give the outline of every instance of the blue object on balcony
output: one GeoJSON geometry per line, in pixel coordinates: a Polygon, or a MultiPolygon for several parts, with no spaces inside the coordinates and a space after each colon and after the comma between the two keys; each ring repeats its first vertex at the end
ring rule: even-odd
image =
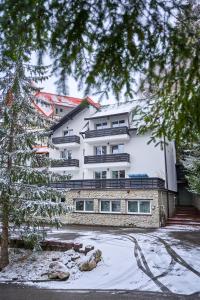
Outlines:
{"type": "Polygon", "coordinates": [[[128,174],[129,178],[147,178],[150,177],[146,174],[128,174]]]}

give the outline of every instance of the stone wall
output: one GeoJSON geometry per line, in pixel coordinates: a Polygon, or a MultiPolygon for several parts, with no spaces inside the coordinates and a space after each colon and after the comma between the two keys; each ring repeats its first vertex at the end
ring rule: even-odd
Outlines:
{"type": "Polygon", "coordinates": [[[94,199],[94,212],[74,212],[66,216],[66,218],[62,218],[62,221],[67,224],[97,225],[108,226],[140,227],[147,228],[158,228],[160,225],[159,205],[159,201],[160,193],[156,190],[78,190],[71,190],[66,193],[66,205],[74,205],[75,199],[94,199]],[[127,212],[127,200],[144,200],[146,199],[150,200],[151,210],[151,214],[131,214],[127,212]],[[99,200],[103,199],[108,200],[121,200],[121,209],[120,213],[101,213],[99,207],[99,200]]]}
{"type": "Polygon", "coordinates": [[[200,209],[200,195],[195,195],[194,193],[192,201],[192,205],[195,206],[199,211],[200,209]]]}

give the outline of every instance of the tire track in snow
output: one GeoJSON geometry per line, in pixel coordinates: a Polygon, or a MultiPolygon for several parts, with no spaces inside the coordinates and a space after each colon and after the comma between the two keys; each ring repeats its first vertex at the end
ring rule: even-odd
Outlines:
{"type": "Polygon", "coordinates": [[[175,252],[172,248],[166,241],[159,237],[156,238],[164,245],[166,250],[170,256],[171,256],[173,260],[187,269],[199,277],[200,277],[200,272],[195,269],[184,260],[180,255],[175,252]]]}
{"type": "MultiPolygon", "coordinates": [[[[167,275],[165,274],[161,274],[157,276],[154,276],[154,275],[151,271],[148,265],[144,255],[140,246],[136,239],[134,237],[127,235],[124,236],[128,237],[126,238],[134,242],[135,247],[134,248],[134,252],[136,260],[138,266],[153,282],[160,288],[162,292],[166,292],[171,293],[171,291],[163,284],[158,280],[159,277],[167,275]]],[[[164,273],[165,273],[168,271],[166,270],[164,273]]],[[[170,264],[173,265],[173,263],[170,264]]]]}

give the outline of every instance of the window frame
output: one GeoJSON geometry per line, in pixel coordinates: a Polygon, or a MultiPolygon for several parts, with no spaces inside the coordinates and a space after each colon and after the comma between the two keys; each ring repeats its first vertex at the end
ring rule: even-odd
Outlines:
{"type": "Polygon", "coordinates": [[[74,199],[75,208],[75,212],[82,213],[94,213],[94,199],[93,199],[87,198],[89,199],[74,199]],[[85,210],[86,204],[84,204],[88,201],[91,201],[93,204],[93,210],[85,210]],[[83,210],[77,210],[76,208],[76,204],[78,201],[81,202],[83,202],[83,210]]]}
{"type": "Polygon", "coordinates": [[[122,127],[126,126],[126,122],[125,119],[121,119],[119,120],[113,120],[111,123],[111,127],[114,128],[122,127]],[[120,122],[122,122],[123,120],[123,125],[120,124],[120,122]],[[114,125],[113,127],[113,122],[114,123],[117,123],[115,124],[114,125]]]}
{"type": "Polygon", "coordinates": [[[106,179],[107,179],[107,171],[105,170],[101,171],[94,171],[94,178],[95,180],[106,179]],[[100,178],[96,178],[96,173],[99,173],[100,174],[100,178]],[[103,171],[105,173],[106,177],[104,178],[102,175],[103,171]]]}
{"type": "Polygon", "coordinates": [[[95,146],[94,148],[94,152],[95,156],[98,156],[107,155],[107,146],[106,145],[102,145],[100,146],[95,146]],[[101,148],[100,153],[101,151],[101,154],[97,154],[97,149],[100,148],[101,148]],[[103,152],[103,147],[105,151],[105,153],[103,153],[103,152]]]}
{"type": "Polygon", "coordinates": [[[99,211],[100,213],[111,214],[121,214],[121,200],[119,199],[99,199],[99,211]],[[115,201],[119,201],[120,205],[120,211],[112,211],[112,202],[113,202],[115,201]],[[104,201],[108,201],[107,202],[109,201],[109,211],[102,211],[101,203],[104,201]]]}
{"type": "Polygon", "coordinates": [[[67,160],[71,160],[72,158],[72,150],[66,149],[62,149],[64,150],[60,151],[60,155],[61,159],[67,160]],[[63,157],[62,155],[66,150],[66,155],[67,153],[66,157],[63,157]],[[69,159],[69,152],[70,154],[71,157],[69,159]]]}
{"type": "Polygon", "coordinates": [[[95,123],[95,130],[100,130],[108,128],[108,122],[106,121],[101,121],[97,123],[95,123]],[[99,126],[101,128],[96,128],[99,126]]]}
{"type": "Polygon", "coordinates": [[[120,154],[124,153],[124,144],[114,144],[116,145],[111,145],[111,154],[120,154]],[[115,153],[113,153],[113,147],[117,147],[118,151],[115,153]],[[119,147],[122,146],[123,150],[122,148],[123,151],[121,152],[119,151],[119,147]]]}
{"type": "Polygon", "coordinates": [[[127,199],[126,210],[127,214],[143,215],[152,215],[151,203],[152,199],[127,199]],[[145,202],[143,201],[149,202],[149,206],[150,210],[149,212],[141,212],[140,209],[140,203],[143,202],[145,202]],[[130,212],[129,209],[129,202],[137,202],[137,212],[130,212]]]}
{"type": "Polygon", "coordinates": [[[73,129],[69,128],[71,129],[67,129],[63,130],[63,136],[73,136],[73,129]],[[68,132],[68,134],[65,134],[65,132],[68,132]],[[71,135],[71,133],[72,133],[72,134],[71,135]]]}
{"type": "Polygon", "coordinates": [[[112,173],[111,174],[112,179],[122,179],[126,178],[126,171],[124,170],[111,170],[112,173]],[[124,171],[122,172],[124,172],[124,177],[120,177],[120,172],[124,171]],[[117,178],[113,177],[113,172],[117,172],[117,177],[115,177],[117,178]]]}

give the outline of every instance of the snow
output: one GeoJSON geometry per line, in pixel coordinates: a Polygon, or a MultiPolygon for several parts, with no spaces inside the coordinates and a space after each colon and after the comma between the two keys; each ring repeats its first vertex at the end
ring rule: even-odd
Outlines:
{"type": "MultiPolygon", "coordinates": [[[[102,251],[102,260],[95,269],[89,272],[80,272],[75,264],[70,265],[69,271],[71,275],[67,281],[60,282],[56,281],[34,282],[27,282],[28,285],[32,284],[42,288],[63,289],[85,289],[120,290],[127,290],[166,291],[182,294],[191,294],[200,291],[200,247],[192,244],[182,242],[176,238],[173,237],[172,232],[177,232],[198,233],[199,229],[194,227],[176,226],[157,230],[150,232],[123,229],[118,231],[110,230],[103,230],[99,231],[73,228],[54,230],[49,233],[48,239],[66,240],[68,235],[72,238],[73,233],[75,238],[73,242],[81,242],[84,246],[91,245],[102,251]]],[[[31,254],[27,261],[18,263],[14,262],[8,267],[4,273],[0,273],[0,281],[5,281],[11,278],[19,277],[25,281],[32,279],[41,281],[47,277],[40,275],[46,272],[47,268],[53,257],[59,257],[59,261],[66,264],[69,259],[70,255],[73,255],[73,250],[63,252],[49,252],[35,253],[31,254]]],[[[85,258],[81,256],[81,261],[85,258]]]]}
{"type": "Polygon", "coordinates": [[[131,101],[129,102],[119,103],[111,105],[105,105],[100,107],[100,109],[91,116],[90,119],[95,118],[107,116],[121,114],[129,113],[140,103],[137,101],[131,101]]]}

